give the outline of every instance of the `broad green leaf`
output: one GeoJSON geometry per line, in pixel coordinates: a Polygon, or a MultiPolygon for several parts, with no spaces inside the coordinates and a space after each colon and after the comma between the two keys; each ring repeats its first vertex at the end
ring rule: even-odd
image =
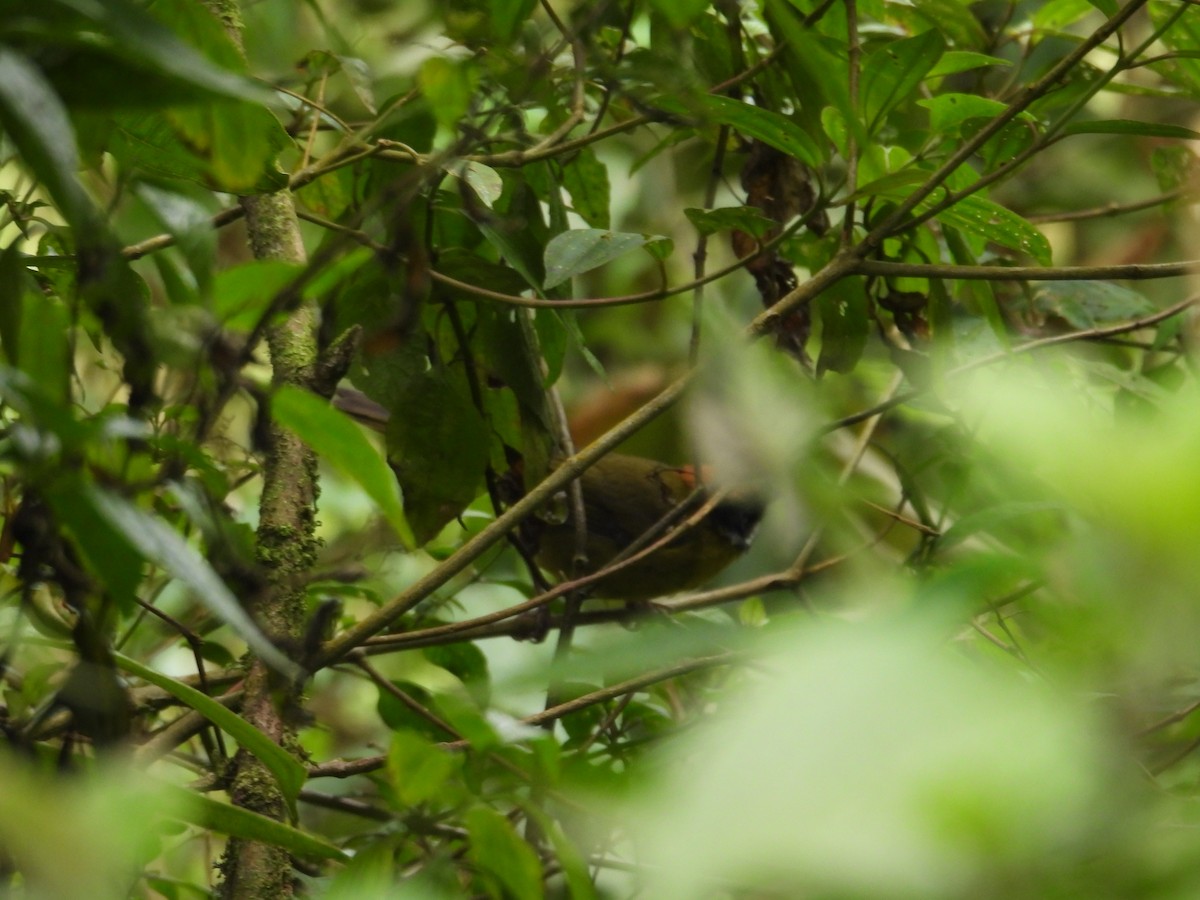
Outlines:
{"type": "Polygon", "coordinates": [[[537,825],[541,833],[548,837],[562,868],[571,900],[597,900],[601,896],[593,882],[587,862],[578,848],[564,831],[562,824],[532,804],[524,804],[523,808],[526,813],[537,825]]]}
{"type": "MultiPolygon", "coordinates": [[[[420,738],[424,742],[446,740],[451,736],[443,729],[421,714],[392,691],[380,688],[376,708],[380,721],[394,732],[420,738]]],[[[422,686],[406,680],[393,680],[389,683],[398,691],[404,694],[415,703],[437,714],[437,709],[429,692],[422,686]]],[[[428,794],[420,797],[405,798],[405,802],[418,802],[428,798],[428,794]]]]}
{"type": "Polygon", "coordinates": [[[1069,510],[1063,501],[1009,501],[963,516],[942,533],[938,541],[939,549],[943,551],[958,545],[972,536],[982,532],[998,536],[994,533],[1013,522],[1019,524],[1024,520],[1050,517],[1059,518],[1069,510]]]}
{"type": "Polygon", "coordinates": [[[468,391],[460,376],[440,369],[432,369],[409,378],[384,404],[393,412],[387,433],[388,461],[400,483],[406,517],[418,545],[424,545],[471,503],[480,491],[484,471],[490,460],[490,432],[479,411],[470,400],[468,391]]]}
{"type": "Polygon", "coordinates": [[[494,878],[503,893],[508,896],[532,900],[544,897],[541,866],[530,845],[518,836],[509,820],[491,808],[478,805],[468,810],[464,818],[470,837],[468,856],[474,865],[494,878]]]}
{"type": "Polygon", "coordinates": [[[418,82],[434,113],[440,126],[453,131],[462,122],[472,101],[477,80],[474,67],[464,62],[456,62],[441,56],[432,56],[424,62],[418,74],[418,82]]]}
{"type": "Polygon", "coordinates": [[[406,882],[404,888],[396,887],[401,878],[397,861],[398,849],[406,838],[402,835],[378,836],[368,844],[355,847],[352,858],[334,874],[327,887],[318,894],[321,900],[440,900],[440,894],[432,892],[426,893],[406,882]]]}
{"type": "Polygon", "coordinates": [[[301,265],[280,260],[259,260],[219,271],[214,279],[213,294],[213,313],[225,328],[249,332],[267,311],[275,297],[298,277],[303,270],[301,265]]]}
{"type": "MultiPolygon", "coordinates": [[[[1047,883],[1048,850],[1087,841],[1112,792],[1112,772],[1097,704],[948,646],[947,635],[960,621],[939,611],[957,603],[978,604],[977,584],[960,584],[922,593],[908,613],[862,627],[822,626],[802,628],[773,645],[761,664],[771,677],[756,680],[717,718],[680,737],[663,767],[667,779],[613,815],[641,835],[639,859],[656,873],[643,891],[647,897],[709,897],[712,884],[732,883],[745,892],[785,897],[932,898],[978,896],[1005,873],[1032,873],[1012,895],[1037,896],[1047,883]],[[737,828],[729,827],[730,811],[737,810],[737,828]]],[[[1073,860],[1058,870],[1066,880],[1082,864],[1073,860]]],[[[889,591],[886,578],[873,589],[889,591]]],[[[1022,432],[1022,418],[1008,426],[1022,432]]]]}
{"type": "Polygon", "coordinates": [[[956,93],[944,93],[932,98],[919,100],[917,104],[930,109],[930,127],[933,132],[943,134],[951,132],[965,121],[972,118],[993,118],[1006,110],[1007,105],[999,101],[970,94],[956,93]]]}
{"type": "Polygon", "coordinates": [[[357,483],[380,508],[406,548],[415,549],[415,539],[405,517],[395,477],[380,454],[351,420],[320,397],[290,385],[284,385],[272,395],[270,406],[272,414],[278,422],[294,432],[322,458],[342,474],[357,483]]]}
{"type": "Polygon", "coordinates": [[[860,277],[842,279],[820,295],[816,302],[821,318],[821,348],[817,363],[818,373],[833,371],[845,374],[853,370],[862,354],[870,329],[869,310],[864,279],[860,277]]]}
{"type": "Polygon", "coordinates": [[[1089,0],[1049,0],[1039,5],[1033,12],[1032,21],[1034,28],[1052,32],[1060,32],[1096,10],[1096,6],[1089,0]]]}
{"type": "MultiPolygon", "coordinates": [[[[439,256],[436,267],[439,272],[462,282],[495,291],[518,295],[529,289],[529,285],[524,277],[514,268],[488,260],[476,254],[459,247],[451,247],[439,256]]],[[[461,299],[467,299],[472,295],[466,294],[461,299]]]]}
{"type": "Polygon", "coordinates": [[[68,15],[78,15],[111,43],[114,54],[139,62],[157,74],[169,76],[189,86],[232,99],[273,102],[273,95],[261,86],[231,71],[213,64],[131,0],[106,0],[102,4],[87,0],[46,0],[41,9],[68,15]]]}
{"type": "Polygon", "coordinates": [[[273,115],[263,107],[231,102],[217,102],[201,106],[126,113],[114,117],[109,149],[121,164],[131,172],[187,181],[225,192],[250,193],[277,190],[286,184],[286,177],[276,166],[277,156],[292,142],[273,115]]]}
{"type": "Polygon", "coordinates": [[[972,51],[950,50],[945,52],[931,70],[927,73],[926,78],[936,78],[984,67],[1000,66],[1011,67],[1013,62],[1004,59],[972,51]]]}
{"type": "Polygon", "coordinates": [[[307,772],[298,760],[261,731],[214,699],[190,686],[160,673],[120,653],[114,653],[115,661],[121,669],[162,689],[202,715],[230,736],[262,762],[274,775],[294,817],[296,800],[307,778],[307,772]]]}
{"type": "Polygon", "coordinates": [[[710,209],[685,208],[683,212],[701,235],[710,235],[724,231],[741,230],[757,238],[761,238],[774,228],[778,228],[778,223],[763,215],[756,207],[740,206],[710,209]]]}
{"type": "Polygon", "coordinates": [[[158,0],[150,16],[142,5],[123,0],[100,3],[84,0],[6,0],[5,23],[14,26],[15,44],[24,46],[35,33],[41,46],[55,49],[37,56],[43,75],[72,111],[106,113],[119,109],[158,108],[185,103],[237,100],[266,105],[276,102],[275,93],[240,75],[245,67],[229,39],[211,13],[200,4],[190,4],[183,0],[158,0]],[[215,60],[213,41],[223,44],[225,59],[215,60]],[[211,61],[177,36],[186,35],[211,61]]]}
{"type": "MultiPolygon", "coordinates": [[[[13,884],[5,888],[4,895],[51,900],[86,897],[90,900],[122,900],[143,891],[134,885],[136,873],[158,856],[167,822],[190,815],[197,804],[191,792],[147,778],[146,773],[119,759],[89,760],[88,766],[77,766],[69,778],[54,769],[50,755],[37,758],[33,747],[20,756],[7,740],[0,756],[0,778],[5,786],[0,795],[0,840],[13,884]]],[[[11,712],[14,694],[6,690],[6,701],[11,712]]]]}
{"type": "Polygon", "coordinates": [[[87,502],[88,492],[96,489],[87,486],[77,473],[71,473],[43,488],[46,498],[52,506],[59,522],[73,538],[77,548],[92,570],[103,583],[106,591],[117,603],[123,613],[131,615],[142,578],[144,557],[125,533],[119,529],[113,528],[94,503],[87,502]]]}
{"type": "Polygon", "coordinates": [[[1147,6],[1152,23],[1157,27],[1172,23],[1161,35],[1161,42],[1173,52],[1165,59],[1152,65],[1154,71],[1186,90],[1194,99],[1200,96],[1200,61],[1194,57],[1195,52],[1200,50],[1200,11],[1192,6],[1179,15],[1179,3],[1154,0],[1147,6]]]}
{"type": "Polygon", "coordinates": [[[230,836],[278,846],[301,858],[324,860],[347,861],[349,857],[340,849],[318,837],[258,813],[217,800],[210,796],[189,791],[173,786],[170,791],[179,793],[181,805],[186,798],[185,813],[175,813],[183,821],[230,836]]]}
{"type": "Polygon", "coordinates": [[[162,521],[119,495],[99,487],[89,486],[81,489],[77,500],[91,507],[110,527],[118,532],[147,560],[159,566],[181,582],[194,594],[195,598],[234,630],[263,661],[278,671],[292,677],[299,675],[299,667],[280,652],[261,631],[208,562],[175,531],[162,521]]]}
{"type": "Polygon", "coordinates": [[[1062,129],[1062,133],[1067,135],[1078,134],[1110,134],[1173,138],[1188,140],[1200,139],[1200,132],[1182,126],[1163,123],[1146,122],[1126,119],[1109,119],[1111,120],[1077,121],[1069,123],[1062,129]]]}
{"type": "Polygon", "coordinates": [[[529,17],[537,5],[537,0],[491,0],[490,7],[489,23],[496,39],[502,43],[508,43],[516,38],[522,25],[529,17]]]}
{"type": "Polygon", "coordinates": [[[1051,265],[1051,248],[1046,238],[1037,228],[1022,217],[997,203],[972,195],[961,200],[936,216],[939,220],[1009,248],[1029,255],[1041,265],[1051,265]]]}
{"type": "MultiPolygon", "coordinates": [[[[803,19],[787,0],[765,0],[764,15],[778,43],[785,44],[785,59],[795,71],[792,78],[797,90],[806,89],[814,92],[814,105],[817,109],[806,110],[809,115],[815,115],[822,106],[832,106],[839,112],[848,128],[854,131],[859,140],[866,140],[865,128],[851,100],[847,80],[840,75],[847,71],[847,61],[840,47],[836,48],[803,23],[803,19]]],[[[818,154],[818,159],[823,159],[825,154],[818,154]]]]}
{"type": "Polygon", "coordinates": [[[968,5],[960,0],[913,0],[913,5],[920,17],[926,21],[931,27],[940,31],[958,50],[984,50],[989,41],[979,20],[968,5]]]}
{"type": "Polygon", "coordinates": [[[66,403],[69,397],[71,373],[70,312],[60,300],[37,292],[11,297],[12,302],[21,306],[21,329],[17,348],[20,360],[19,368],[28,374],[34,383],[57,402],[66,403]]]}
{"type": "Polygon", "coordinates": [[[544,289],[549,290],[580,274],[589,271],[644,245],[648,238],[641,234],[615,232],[590,228],[571,230],[555,236],[546,246],[544,255],[545,277],[544,289]]]}
{"type": "Polygon", "coordinates": [[[225,192],[245,194],[271,192],[287,186],[287,176],[276,165],[279,155],[292,144],[292,140],[283,129],[277,118],[264,106],[233,102],[218,102],[210,104],[183,107],[169,111],[168,117],[190,150],[203,159],[210,177],[208,187],[225,192]]]}
{"type": "Polygon", "coordinates": [[[916,166],[909,166],[876,179],[863,185],[852,195],[850,199],[857,200],[867,197],[880,196],[888,196],[899,199],[905,197],[904,188],[915,187],[924,183],[932,173],[916,166]]]}
{"type": "MultiPolygon", "coordinates": [[[[379,112],[374,92],[374,84],[371,71],[366,61],[356,57],[346,56],[323,50],[312,50],[296,65],[310,77],[320,76],[325,77],[343,75],[362,106],[374,116],[379,112]]],[[[322,116],[322,121],[339,128],[338,123],[327,116],[322,116]]]]}
{"type": "Polygon", "coordinates": [[[506,173],[506,192],[496,206],[505,218],[497,222],[479,221],[479,229],[502,256],[506,264],[519,273],[538,294],[542,295],[544,276],[543,261],[548,234],[539,198],[521,173],[506,173]]]}
{"type": "Polygon", "coordinates": [[[863,62],[861,92],[864,117],[869,132],[875,132],[881,125],[889,112],[909,97],[938,61],[946,46],[939,31],[932,29],[917,36],[888,43],[869,55],[863,62]]]}
{"type": "Polygon", "coordinates": [[[708,94],[702,96],[700,104],[704,113],[718,123],[728,125],[743,134],[761,141],[811,166],[818,166],[823,158],[822,152],[806,131],[784,115],[728,97],[708,94]]]}
{"type": "Polygon", "coordinates": [[[137,197],[167,231],[175,237],[195,284],[185,286],[191,303],[196,294],[208,296],[214,272],[217,243],[217,236],[212,226],[210,205],[182,191],[166,189],[156,184],[141,182],[134,186],[137,197]]]}
{"type": "Polygon", "coordinates": [[[709,6],[709,0],[651,0],[651,6],[658,12],[675,28],[679,29],[686,28],[704,12],[709,6]]]}
{"type": "Polygon", "coordinates": [[[461,681],[473,698],[479,703],[480,707],[486,707],[490,693],[490,677],[487,656],[473,643],[458,643],[428,647],[422,650],[422,654],[432,663],[445,669],[461,681]]]}
{"type": "Polygon", "coordinates": [[[74,131],[66,109],[40,71],[28,58],[5,46],[0,46],[0,126],[17,148],[25,162],[50,194],[67,220],[79,229],[89,229],[98,214],[77,178],[79,160],[74,131]]]}
{"type": "Polygon", "coordinates": [[[608,229],[610,225],[610,186],[607,167],[601,162],[592,147],[585,147],[562,167],[561,177],[563,186],[570,195],[574,210],[587,224],[595,228],[608,229]]]}
{"type": "Polygon", "coordinates": [[[428,739],[411,731],[396,731],[392,736],[387,757],[387,774],[400,802],[406,806],[412,806],[426,802],[438,796],[446,784],[463,767],[463,758],[433,745],[428,739]]]}
{"type": "Polygon", "coordinates": [[[503,183],[500,176],[496,170],[479,162],[469,161],[462,161],[448,167],[448,171],[468,185],[480,202],[490,209],[503,192],[503,183]]]}
{"type": "Polygon", "coordinates": [[[1135,319],[1153,313],[1156,307],[1142,294],[1113,283],[1098,281],[1066,281],[1062,282],[1046,282],[1039,284],[1033,294],[1032,301],[1034,308],[1043,315],[1058,319],[1075,329],[1087,329],[1135,319]]]}
{"type": "Polygon", "coordinates": [[[656,260],[662,261],[669,258],[674,249],[674,242],[671,238],[663,236],[648,236],[644,248],[649,255],[656,260]]]}

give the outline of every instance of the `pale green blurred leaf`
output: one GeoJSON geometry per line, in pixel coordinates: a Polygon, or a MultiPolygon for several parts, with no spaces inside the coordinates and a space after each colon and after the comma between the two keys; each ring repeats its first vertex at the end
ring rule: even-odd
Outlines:
{"type": "Polygon", "coordinates": [[[565,282],[571,278],[600,266],[646,244],[647,236],[642,234],[624,233],[589,228],[571,230],[557,235],[546,245],[544,259],[546,276],[543,288],[549,290],[565,282]]]}
{"type": "Polygon", "coordinates": [[[734,884],[789,896],[934,897],[976,896],[1002,874],[1037,869],[1048,846],[1067,848],[1091,831],[1105,807],[1098,730],[1083,703],[1036,683],[1025,683],[971,664],[954,654],[937,622],[856,626],[814,623],[769,643],[745,692],[721,716],[663,753],[660,763],[672,775],[618,815],[638,826],[639,860],[660,872],[648,896],[705,896],[718,884],[734,884]],[[737,826],[730,828],[729,811],[737,810],[737,826]]]}

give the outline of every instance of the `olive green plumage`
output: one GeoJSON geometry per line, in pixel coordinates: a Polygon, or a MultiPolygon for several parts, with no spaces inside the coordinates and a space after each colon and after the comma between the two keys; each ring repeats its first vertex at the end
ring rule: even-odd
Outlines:
{"type": "MultiPolygon", "coordinates": [[[[691,466],[678,467],[635,456],[610,454],[587,470],[580,478],[588,537],[586,545],[587,564],[576,576],[597,571],[688,497],[697,485],[691,466]]],[[[727,495],[694,527],[679,533],[673,540],[644,559],[600,580],[591,590],[595,597],[632,601],[642,601],[694,588],[711,579],[747,549],[763,513],[762,499],[741,490],[727,495]]],[[[576,538],[570,516],[563,522],[545,525],[539,540],[538,563],[561,579],[570,578],[576,538]]]]}

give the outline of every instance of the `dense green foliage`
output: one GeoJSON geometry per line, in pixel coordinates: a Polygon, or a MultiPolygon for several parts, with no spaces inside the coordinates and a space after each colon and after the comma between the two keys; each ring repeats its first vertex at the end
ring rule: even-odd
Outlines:
{"type": "Polygon", "coordinates": [[[9,0],[0,19],[0,651],[0,890],[31,897],[210,896],[246,846],[286,849],[277,880],[318,897],[1190,897],[1200,892],[1200,601],[1200,423],[1192,325],[1200,7],[1177,0],[725,0],[257,1],[237,11],[215,0],[9,0]],[[522,548],[533,522],[563,516],[571,475],[615,448],[673,462],[703,459],[726,485],[753,484],[772,500],[756,546],[705,591],[628,607],[549,588],[522,548]],[[316,509],[272,451],[281,427],[301,437],[322,463],[316,509]],[[364,392],[390,418],[374,436],[329,401],[336,384],[364,392]],[[300,221],[264,219],[240,199],[291,192],[300,221]],[[289,358],[286,337],[315,329],[319,356],[289,358]],[[277,517],[318,523],[319,553],[277,517]],[[307,262],[269,251],[299,235],[307,262]],[[259,791],[233,755],[261,763],[259,791]]]}

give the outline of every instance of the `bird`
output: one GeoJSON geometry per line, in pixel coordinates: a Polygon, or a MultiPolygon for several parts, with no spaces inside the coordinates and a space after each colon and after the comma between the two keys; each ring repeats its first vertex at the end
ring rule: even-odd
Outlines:
{"type": "MultiPolygon", "coordinates": [[[[527,522],[521,532],[539,566],[563,581],[598,572],[666,517],[679,517],[669,525],[667,541],[645,557],[601,578],[589,587],[591,597],[638,603],[696,588],[714,577],[748,550],[766,509],[762,494],[751,487],[738,487],[710,496],[711,472],[688,465],[673,465],[644,457],[613,452],[606,455],[580,475],[586,534],[583,550],[587,560],[576,566],[576,532],[569,501],[559,497],[527,522]],[[686,521],[702,508],[706,511],[697,522],[686,521]]],[[[342,387],[334,394],[333,405],[360,422],[379,431],[385,431],[389,411],[357,391],[342,387]]]]}
{"type": "Polygon", "coordinates": [[[751,488],[737,488],[716,496],[710,507],[705,501],[709,491],[697,478],[694,466],[676,466],[643,457],[611,452],[583,473],[580,480],[586,528],[585,563],[575,567],[576,538],[574,521],[569,513],[557,523],[543,523],[536,537],[538,565],[564,580],[598,572],[666,517],[679,513],[680,521],[670,525],[665,543],[641,559],[600,578],[590,589],[594,597],[638,603],[696,588],[714,577],[749,549],[766,508],[762,496],[751,488]],[[698,522],[688,522],[689,516],[677,507],[693,498],[692,513],[708,507],[698,522]]]}

